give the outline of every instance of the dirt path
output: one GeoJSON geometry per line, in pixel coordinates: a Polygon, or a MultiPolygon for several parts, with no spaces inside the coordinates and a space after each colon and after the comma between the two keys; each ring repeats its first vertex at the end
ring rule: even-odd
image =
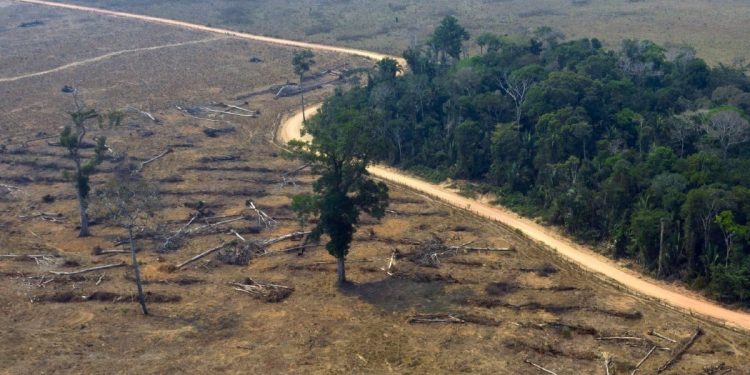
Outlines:
{"type": "MultiPolygon", "coordinates": [[[[628,270],[619,267],[611,260],[596,253],[591,249],[574,243],[548,228],[496,206],[487,205],[418,179],[403,174],[395,170],[378,166],[374,166],[369,169],[372,175],[432,196],[458,208],[466,210],[521,231],[529,238],[550,247],[561,256],[577,264],[596,275],[616,282],[636,293],[659,301],[665,305],[746,331],[750,331],[750,314],[724,308],[693,293],[668,286],[628,270]]],[[[407,66],[403,59],[375,52],[281,39],[238,32],[167,19],[66,4],[34,0],[15,0],[22,3],[42,5],[119,17],[207,32],[222,34],[234,37],[279,45],[355,55],[378,60],[387,57],[397,59],[402,66],[407,66]]],[[[279,140],[285,142],[299,137],[303,116],[299,113],[286,119],[281,125],[278,132],[279,140]]],[[[311,113],[315,112],[319,106],[312,106],[307,110],[311,113]]]]}
{"type": "Polygon", "coordinates": [[[210,42],[225,39],[220,37],[218,38],[210,38],[170,44],[117,51],[91,58],[77,61],[70,63],[48,70],[20,75],[12,77],[0,78],[0,83],[11,82],[33,77],[45,75],[97,62],[101,61],[124,54],[163,49],[210,42]]]}
{"type": "Polygon", "coordinates": [[[20,3],[33,4],[94,13],[116,17],[139,20],[146,22],[173,26],[193,30],[226,35],[237,38],[285,46],[340,53],[368,58],[376,60],[380,60],[384,58],[389,58],[396,59],[402,66],[406,66],[406,62],[403,58],[391,56],[385,54],[357,49],[340,47],[304,42],[288,40],[240,32],[224,29],[206,26],[175,20],[136,14],[114,11],[103,9],[48,1],[34,0],[13,0],[20,3]]]}
{"type": "MultiPolygon", "coordinates": [[[[520,230],[527,237],[547,246],[564,258],[599,276],[616,282],[639,295],[658,300],[662,303],[692,315],[696,315],[750,332],[750,314],[726,309],[691,292],[677,289],[618,266],[610,259],[600,255],[590,248],[574,243],[555,231],[509,211],[501,207],[484,204],[438,186],[404,174],[396,170],[380,166],[372,166],[367,169],[375,177],[407,187],[438,199],[455,207],[466,210],[491,220],[500,222],[514,229],[520,230]]],[[[300,138],[300,131],[302,124],[302,115],[300,111],[285,119],[279,128],[277,135],[278,140],[282,142],[300,138]]],[[[321,105],[308,107],[308,115],[317,111],[321,105]]],[[[311,136],[307,135],[303,140],[309,140],[311,136]]]]}

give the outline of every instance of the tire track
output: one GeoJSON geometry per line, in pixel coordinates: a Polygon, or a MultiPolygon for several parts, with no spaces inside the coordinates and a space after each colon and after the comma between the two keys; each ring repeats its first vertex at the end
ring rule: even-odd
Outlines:
{"type": "Polygon", "coordinates": [[[184,46],[205,43],[227,39],[226,37],[218,37],[216,38],[209,38],[184,42],[147,47],[117,51],[91,58],[77,61],[44,71],[29,73],[11,77],[0,78],[0,83],[5,83],[54,73],[94,63],[110,59],[114,57],[126,54],[164,49],[184,46]]]}

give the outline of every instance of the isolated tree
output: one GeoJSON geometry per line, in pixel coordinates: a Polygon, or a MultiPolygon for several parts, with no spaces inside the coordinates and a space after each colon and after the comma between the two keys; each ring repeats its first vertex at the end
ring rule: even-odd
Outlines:
{"type": "Polygon", "coordinates": [[[430,44],[434,50],[439,56],[441,63],[445,64],[448,56],[456,60],[460,58],[464,41],[469,40],[470,34],[460,25],[455,17],[451,16],[446,16],[435,30],[433,34],[430,38],[430,44]]]}
{"type": "Polygon", "coordinates": [[[314,172],[320,175],[314,185],[312,194],[305,194],[294,197],[293,206],[300,217],[311,214],[320,216],[309,240],[318,240],[324,233],[330,237],[325,249],[337,259],[337,281],[339,285],[346,283],[345,266],[345,258],[349,251],[360,213],[364,212],[376,218],[383,218],[388,202],[388,189],[384,183],[371,180],[366,169],[374,153],[383,146],[382,136],[376,129],[372,114],[367,111],[356,111],[351,104],[337,105],[326,103],[323,107],[320,114],[305,125],[304,130],[314,137],[311,143],[293,141],[289,143],[294,156],[310,164],[314,172]]]}
{"type": "Polygon", "coordinates": [[[712,115],[703,125],[703,129],[709,138],[717,140],[722,150],[722,157],[725,161],[728,154],[728,150],[733,146],[747,142],[750,138],[750,123],[745,119],[736,110],[723,110],[712,115]]]}
{"type": "Polygon", "coordinates": [[[114,176],[96,194],[96,203],[97,211],[110,223],[127,230],[133,268],[139,301],[144,315],[148,315],[137,256],[137,250],[135,234],[148,226],[160,205],[157,188],[135,172],[135,167],[118,166],[114,176]]]}
{"type": "Polygon", "coordinates": [[[303,121],[306,121],[305,112],[304,91],[303,82],[304,76],[311,68],[311,66],[315,64],[314,54],[310,49],[305,49],[294,53],[292,63],[295,72],[299,77],[299,86],[301,97],[302,112],[303,116],[303,121]]]}
{"type": "Polygon", "coordinates": [[[88,212],[90,185],[89,181],[91,175],[102,161],[106,147],[106,138],[102,136],[94,139],[96,143],[93,156],[87,159],[81,155],[81,150],[84,145],[84,140],[88,130],[88,125],[91,120],[97,119],[100,128],[105,127],[105,120],[107,126],[112,127],[119,125],[123,117],[122,112],[115,111],[101,116],[95,109],[89,108],[78,98],[77,91],[73,95],[76,110],[69,113],[74,126],[66,125],[60,135],[60,144],[68,150],[68,157],[75,163],[75,171],[73,175],[67,174],[65,175],[75,183],[80,215],[80,226],[79,237],[85,237],[90,235],[88,212]]]}

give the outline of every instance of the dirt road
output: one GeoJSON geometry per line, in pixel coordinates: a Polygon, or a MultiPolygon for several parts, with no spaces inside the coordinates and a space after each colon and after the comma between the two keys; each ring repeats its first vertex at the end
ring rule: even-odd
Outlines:
{"type": "MultiPolygon", "coordinates": [[[[732,327],[750,331],[750,314],[726,309],[691,292],[673,288],[616,265],[612,260],[598,254],[594,250],[574,243],[552,230],[500,207],[484,204],[438,186],[404,174],[396,170],[380,166],[371,166],[368,170],[373,176],[411,189],[438,199],[455,207],[466,210],[491,220],[500,222],[514,229],[520,230],[525,236],[550,248],[564,258],[599,276],[615,281],[637,294],[657,300],[664,304],[689,313],[720,322],[732,327]]],[[[299,112],[283,121],[277,133],[278,140],[285,143],[293,139],[299,139],[303,115],[299,112]]],[[[321,105],[308,107],[308,115],[316,112],[321,105]]],[[[311,136],[307,135],[302,140],[309,140],[311,136]]]]}
{"type": "Polygon", "coordinates": [[[403,58],[391,56],[375,52],[356,49],[332,46],[320,44],[296,41],[282,39],[240,32],[169,19],[129,13],[114,11],[103,9],[48,1],[34,0],[14,0],[18,2],[31,4],[48,6],[72,10],[94,13],[116,17],[139,20],[146,22],[173,26],[193,30],[226,35],[237,38],[285,46],[340,53],[368,58],[376,60],[380,60],[384,58],[391,58],[397,60],[402,66],[406,66],[406,62],[403,58]]]}
{"type": "MultiPolygon", "coordinates": [[[[395,170],[374,165],[369,170],[374,176],[412,189],[434,197],[458,208],[466,210],[521,231],[529,238],[548,246],[564,258],[601,277],[611,280],[640,295],[657,300],[671,307],[743,330],[750,331],[750,314],[724,308],[693,293],[668,286],[618,266],[611,260],[600,255],[591,249],[574,243],[548,228],[496,206],[492,206],[467,198],[438,186],[403,174],[395,170]]],[[[281,39],[238,32],[167,19],[52,2],[32,0],[15,0],[22,3],[35,4],[88,12],[161,24],[286,46],[349,54],[379,60],[387,57],[397,59],[403,66],[407,65],[403,59],[375,52],[281,39]]],[[[279,128],[278,137],[280,141],[285,142],[299,137],[302,123],[302,114],[298,113],[285,120],[279,128]]],[[[311,113],[315,112],[319,106],[312,106],[307,110],[311,113]]]]}

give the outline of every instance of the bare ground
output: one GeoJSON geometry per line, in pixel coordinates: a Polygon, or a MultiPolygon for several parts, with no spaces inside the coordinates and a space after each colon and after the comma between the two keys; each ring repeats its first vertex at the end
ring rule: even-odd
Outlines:
{"type": "MultiPolygon", "coordinates": [[[[247,105],[232,98],[294,77],[288,65],[292,50],[230,39],[203,44],[127,54],[68,70],[0,84],[0,125],[8,152],[0,155],[0,182],[21,188],[0,197],[0,243],[4,254],[51,254],[47,259],[0,259],[0,359],[0,372],[12,374],[63,373],[437,373],[538,374],[525,359],[560,373],[603,373],[602,353],[612,354],[614,373],[625,373],[655,345],[673,348],[677,345],[647,334],[651,329],[678,340],[686,339],[699,324],[707,331],[666,374],[700,374],[704,367],[725,364],[738,374],[747,373],[745,366],[750,349],[747,336],[716,327],[623,293],[556,259],[512,231],[465,214],[430,199],[394,187],[392,211],[380,224],[366,217],[348,262],[351,287],[336,289],[333,259],[321,249],[252,259],[248,266],[229,266],[207,257],[181,271],[171,272],[169,266],[233,237],[224,226],[218,233],[196,236],[172,253],[155,253],[159,241],[144,238],[140,255],[154,316],[142,317],[131,297],[134,290],[127,267],[70,278],[51,275],[50,270],[71,270],[129,260],[126,255],[93,256],[94,246],[111,249],[122,232],[100,224],[93,227],[94,238],[77,239],[74,190],[60,178],[60,169],[70,167],[45,140],[23,142],[56,134],[64,123],[69,97],[59,91],[67,83],[83,88],[86,99],[102,109],[129,105],[151,112],[163,121],[158,125],[134,113],[120,129],[109,134],[113,148],[143,161],[171,145],[175,152],[146,167],[146,176],[159,182],[167,208],[158,217],[174,231],[187,222],[196,202],[203,201],[218,217],[241,213],[248,198],[276,218],[280,226],[271,230],[260,228],[254,220],[232,223],[231,227],[248,239],[268,238],[299,229],[289,208],[290,196],[309,188],[312,175],[300,174],[297,187],[281,185],[280,174],[300,165],[279,157],[279,149],[270,143],[281,114],[294,109],[299,98],[252,97],[247,105]],[[399,258],[395,278],[383,272],[394,248],[407,255],[415,249],[404,241],[428,241],[435,233],[453,245],[476,240],[475,245],[515,247],[517,252],[464,254],[445,259],[438,268],[420,266],[399,258]],[[212,101],[225,101],[262,111],[259,119],[230,119],[237,132],[215,138],[208,138],[202,130],[216,124],[191,118],[174,109],[175,105],[205,106],[212,101]],[[226,285],[247,277],[294,287],[294,292],[281,303],[264,303],[226,285]],[[407,324],[407,317],[423,313],[460,315],[465,324],[407,324]],[[599,336],[639,336],[638,342],[599,340],[599,336]],[[48,221],[41,217],[21,218],[36,212],[61,213],[48,221]],[[69,303],[40,301],[78,295],[69,303]],[[258,56],[266,63],[248,64],[250,56],[258,56]],[[45,204],[43,196],[51,195],[55,201],[45,204]],[[230,154],[235,160],[219,161],[230,154]]],[[[205,38],[200,32],[173,40],[149,40],[155,33],[124,34],[149,46],[205,38]]],[[[371,63],[331,54],[318,54],[319,68],[347,61],[356,66],[371,63]]],[[[641,368],[650,374],[672,355],[659,349],[641,368]]],[[[116,51],[111,49],[95,54],[71,55],[54,67],[116,51]]],[[[14,6],[0,8],[1,15],[16,25],[14,6]]],[[[50,17],[77,18],[68,12],[38,10],[50,17]]],[[[106,162],[93,182],[101,183],[112,165],[106,162]]],[[[30,28],[27,32],[60,34],[59,29],[30,28]]],[[[16,53],[38,59],[36,52],[23,50],[19,43],[16,53]]],[[[128,21],[116,20],[108,28],[130,27],[128,21]]],[[[43,70],[48,66],[14,71],[14,75],[43,70]]],[[[298,243],[289,241],[273,245],[275,251],[298,243]]],[[[326,94],[322,91],[308,96],[313,100],[326,94]]],[[[83,35],[93,34],[97,28],[79,31],[83,35]]],[[[89,26],[71,22],[72,28],[89,26]]]]}

